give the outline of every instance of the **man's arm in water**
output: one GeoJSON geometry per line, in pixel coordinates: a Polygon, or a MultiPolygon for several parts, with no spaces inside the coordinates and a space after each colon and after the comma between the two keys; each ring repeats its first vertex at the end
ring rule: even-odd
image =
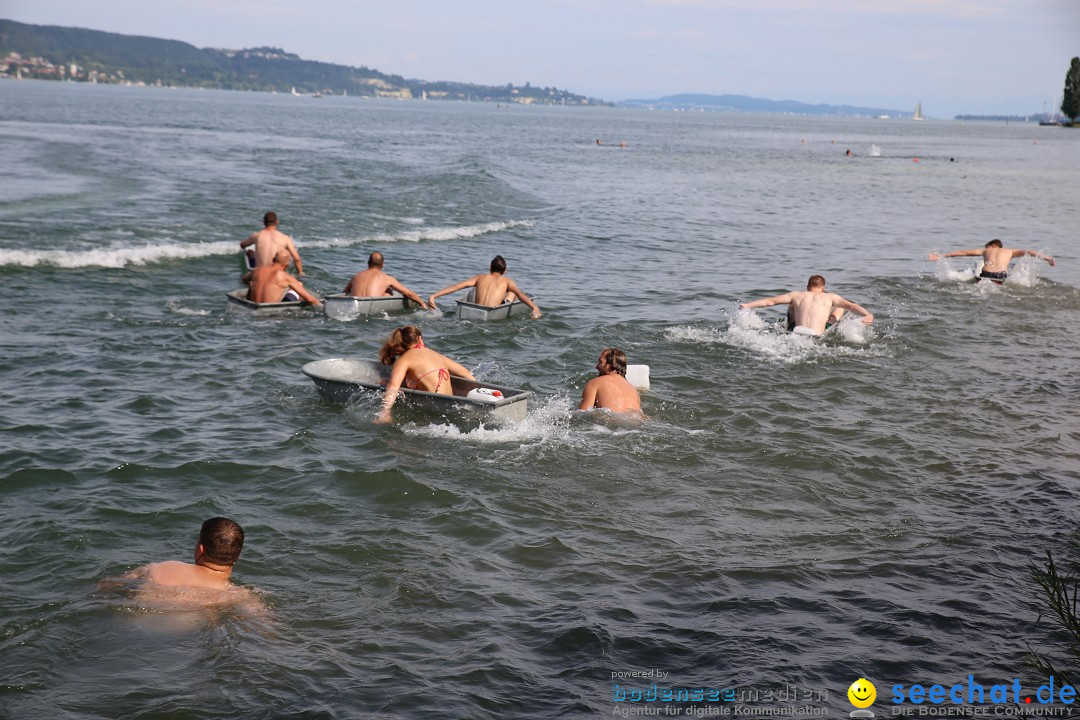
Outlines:
{"type": "Polygon", "coordinates": [[[598,383],[597,380],[600,378],[593,378],[587,382],[584,388],[581,402],[579,406],[579,410],[588,410],[594,408],[596,404],[596,399],[598,383]]]}
{"type": "MultiPolygon", "coordinates": [[[[388,287],[398,292],[419,305],[421,308],[428,309],[428,304],[418,295],[399,282],[392,275],[389,279],[388,287]]],[[[430,308],[434,310],[434,305],[430,308]]]]}
{"type": "Polygon", "coordinates": [[[873,323],[873,315],[863,307],[853,302],[847,300],[836,294],[832,294],[832,304],[837,307],[854,312],[862,317],[864,323],[868,325],[873,323]]]}
{"type": "Polygon", "coordinates": [[[469,287],[475,287],[479,276],[474,276],[466,280],[447,287],[431,295],[428,301],[433,310],[435,307],[435,300],[441,296],[453,293],[469,287]]]}
{"type": "Polygon", "coordinates": [[[784,294],[758,300],[747,303],[740,304],[740,309],[753,309],[772,306],[780,304],[790,304],[793,295],[789,292],[784,294]]]}
{"type": "Polygon", "coordinates": [[[286,236],[286,248],[292,258],[295,265],[298,276],[304,276],[301,258],[291,238],[291,237],[286,236]]]}
{"type": "Polygon", "coordinates": [[[1056,262],[1053,257],[1028,248],[1027,250],[1012,250],[1012,256],[1013,258],[1025,256],[1025,255],[1039,258],[1045,260],[1052,267],[1056,265],[1056,262]]]}
{"type": "Polygon", "coordinates": [[[968,256],[983,256],[985,248],[977,248],[975,249],[951,251],[944,254],[932,253],[929,254],[928,259],[932,261],[936,261],[944,258],[968,256]]]}
{"type": "Polygon", "coordinates": [[[531,314],[531,318],[536,319],[542,316],[538,307],[527,295],[520,290],[514,281],[508,279],[508,283],[507,287],[508,291],[512,292],[524,303],[532,310],[531,314]]]}
{"type": "Polygon", "coordinates": [[[305,301],[317,307],[322,307],[322,302],[316,297],[307,291],[306,290],[301,282],[293,277],[289,275],[288,286],[294,291],[305,301]]]}

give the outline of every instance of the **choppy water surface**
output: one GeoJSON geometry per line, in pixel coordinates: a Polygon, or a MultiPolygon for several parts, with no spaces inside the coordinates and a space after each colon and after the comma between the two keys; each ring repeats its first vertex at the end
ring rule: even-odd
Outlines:
{"type": "Polygon", "coordinates": [[[0,323],[1,614],[0,705],[10,717],[570,717],[613,714],[612,673],[654,669],[668,674],[660,685],[810,689],[830,714],[849,712],[845,688],[860,675],[875,681],[881,699],[892,684],[1026,677],[1025,643],[1043,644],[1027,566],[1070,535],[1077,508],[1080,264],[1075,252],[1075,180],[1080,134],[1056,128],[425,103],[0,82],[0,275],[6,300],[0,323]],[[319,357],[371,356],[398,320],[254,319],[225,314],[224,291],[238,286],[237,245],[274,208],[303,254],[309,289],[336,293],[375,249],[387,255],[387,270],[423,295],[482,270],[498,252],[545,317],[488,325],[458,322],[449,297],[441,314],[416,315],[429,345],[473,368],[480,378],[535,391],[525,422],[501,425],[401,411],[395,426],[374,426],[375,401],[336,406],[320,398],[299,367],[319,357]],[[222,513],[244,525],[248,542],[234,577],[263,596],[269,615],[163,611],[97,584],[147,561],[189,558],[200,521],[222,513]],[[877,316],[872,331],[850,324],[821,342],[782,334],[776,309],[737,314],[737,302],[801,287],[812,272],[877,316]],[[617,344],[653,371],[644,427],[622,427],[572,411],[601,348],[617,344]],[[1059,267],[1027,259],[1005,286],[969,283],[973,262],[928,263],[927,252],[980,246],[991,237],[1056,254],[1059,267]]]}

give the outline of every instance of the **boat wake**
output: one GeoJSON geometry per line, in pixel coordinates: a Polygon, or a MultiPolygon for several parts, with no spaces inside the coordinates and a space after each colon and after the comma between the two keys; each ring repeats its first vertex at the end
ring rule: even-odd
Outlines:
{"type": "Polygon", "coordinates": [[[570,432],[571,403],[568,397],[552,396],[541,401],[531,400],[528,412],[524,420],[517,422],[497,422],[481,423],[476,427],[465,427],[452,423],[420,425],[404,425],[403,430],[408,434],[426,437],[440,437],[481,445],[497,445],[508,444],[519,445],[557,443],[567,442],[570,432]]]}
{"type": "MultiPolygon", "coordinates": [[[[949,261],[943,259],[938,261],[935,271],[935,277],[938,282],[956,284],[971,284],[973,291],[982,294],[993,292],[1003,286],[988,281],[974,282],[979,276],[981,268],[981,262],[975,266],[957,269],[950,265],[949,261]]],[[[1038,285],[1040,278],[1040,261],[1030,257],[1024,257],[1014,262],[1005,281],[1004,286],[1027,287],[1034,287],[1038,285]]]]}
{"type": "MultiPolygon", "coordinates": [[[[188,243],[170,241],[138,246],[116,243],[107,247],[82,250],[50,250],[0,249],[0,267],[15,266],[27,267],[50,266],[68,269],[89,267],[120,268],[146,265],[177,260],[187,260],[222,255],[237,255],[238,240],[223,241],[188,243]]],[[[366,236],[305,241],[297,241],[297,247],[301,250],[347,247],[375,243],[445,241],[475,237],[519,227],[531,227],[534,222],[527,220],[494,222],[457,227],[432,227],[366,236]]]]}
{"type": "Polygon", "coordinates": [[[664,335],[671,341],[698,344],[724,345],[749,351],[756,355],[784,363],[793,364],[829,358],[871,354],[877,354],[878,350],[868,346],[876,331],[853,316],[847,316],[821,338],[790,333],[786,329],[786,318],[781,318],[774,322],[768,322],[752,311],[738,310],[728,313],[728,327],[724,328],[715,326],[675,326],[667,329],[664,335]]]}

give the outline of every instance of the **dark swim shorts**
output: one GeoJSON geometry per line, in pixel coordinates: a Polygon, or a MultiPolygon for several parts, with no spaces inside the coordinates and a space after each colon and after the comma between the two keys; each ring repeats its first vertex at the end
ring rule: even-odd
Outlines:
{"type": "Polygon", "coordinates": [[[999,284],[1005,281],[1008,275],[1007,271],[991,272],[983,270],[980,274],[980,279],[989,279],[999,284]]]}

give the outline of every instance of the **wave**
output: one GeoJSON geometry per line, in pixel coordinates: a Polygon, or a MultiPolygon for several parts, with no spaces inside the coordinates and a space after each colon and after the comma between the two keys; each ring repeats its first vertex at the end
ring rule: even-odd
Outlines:
{"type": "MultiPolygon", "coordinates": [[[[145,265],[174,260],[187,260],[222,255],[232,255],[238,253],[238,242],[230,240],[213,242],[185,243],[170,242],[139,246],[114,244],[108,247],[85,250],[44,250],[0,249],[0,267],[15,266],[28,267],[49,266],[69,269],[89,267],[120,268],[145,265]]],[[[503,221],[456,227],[434,227],[350,238],[336,238],[296,243],[299,249],[320,249],[346,247],[370,243],[444,241],[469,238],[519,227],[532,227],[534,223],[528,220],[503,221]]]]}

